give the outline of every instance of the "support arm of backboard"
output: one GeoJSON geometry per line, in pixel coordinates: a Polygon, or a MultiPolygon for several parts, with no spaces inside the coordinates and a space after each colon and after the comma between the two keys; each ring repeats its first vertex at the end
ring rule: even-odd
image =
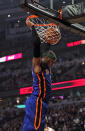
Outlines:
{"type": "MultiPolygon", "coordinates": [[[[75,33],[85,37],[85,30],[83,29],[82,31],[82,27],[81,29],[79,25],[79,28],[77,25],[76,27],[74,23],[73,25],[74,22],[71,23],[71,21],[77,19],[78,20],[79,18],[78,17],[70,19],[62,19],[62,20],[57,17],[59,15],[54,12],[53,10],[53,13],[51,9],[51,11],[49,10],[45,10],[48,9],[43,6],[39,4],[35,3],[28,3],[26,4],[21,4],[20,8],[21,7],[22,8],[27,12],[31,12],[32,14],[36,14],[37,15],[38,13],[38,16],[48,19],[50,22],[55,22],[53,23],[59,24],[59,26],[63,28],[71,31],[75,33]]],[[[84,17],[83,21],[85,19],[84,17]]],[[[78,21],[76,22],[78,23],[78,21]]],[[[81,18],[82,20],[82,17],[81,18]]]]}
{"type": "Polygon", "coordinates": [[[76,23],[85,22],[85,13],[83,13],[83,14],[69,18],[64,18],[64,20],[72,24],[76,23]]]}

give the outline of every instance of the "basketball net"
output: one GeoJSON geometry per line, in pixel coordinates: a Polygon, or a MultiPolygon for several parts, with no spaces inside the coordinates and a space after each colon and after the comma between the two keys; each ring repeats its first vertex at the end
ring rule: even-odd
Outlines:
{"type": "Polygon", "coordinates": [[[31,15],[26,18],[29,19],[34,25],[38,35],[40,37],[41,43],[49,43],[53,45],[58,43],[61,38],[61,34],[60,31],[59,26],[53,23],[51,23],[47,20],[43,18],[41,18],[36,15],[31,15]],[[49,28],[54,29],[52,30],[48,30],[49,28]],[[51,36],[52,37],[49,36],[50,34],[51,36]],[[46,32],[47,30],[47,34],[46,32]],[[56,31],[56,35],[55,33],[56,31]],[[49,37],[51,38],[48,38],[49,37]]]}

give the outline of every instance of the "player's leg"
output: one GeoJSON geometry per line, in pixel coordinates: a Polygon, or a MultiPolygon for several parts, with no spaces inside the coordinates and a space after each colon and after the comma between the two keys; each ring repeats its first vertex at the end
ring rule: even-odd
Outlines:
{"type": "Polygon", "coordinates": [[[36,105],[36,101],[35,97],[29,97],[26,102],[25,112],[25,116],[24,119],[22,131],[35,131],[34,125],[35,113],[36,105]]]}
{"type": "Polygon", "coordinates": [[[63,8],[62,12],[63,18],[68,17],[72,17],[77,15],[81,15],[81,14],[85,13],[85,2],[83,2],[76,4],[72,5],[68,5],[64,8],[63,8]]]}

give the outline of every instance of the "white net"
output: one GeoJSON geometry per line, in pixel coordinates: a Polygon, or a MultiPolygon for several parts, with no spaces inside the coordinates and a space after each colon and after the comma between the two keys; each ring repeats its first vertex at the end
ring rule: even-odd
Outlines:
{"type": "Polygon", "coordinates": [[[58,43],[61,38],[61,34],[60,31],[59,26],[53,23],[49,23],[49,21],[43,18],[37,17],[38,18],[33,18],[29,20],[34,23],[35,27],[36,30],[40,38],[42,44],[43,43],[49,43],[53,45],[58,43]],[[51,30],[52,28],[54,30],[51,30]],[[49,28],[50,30],[48,30],[49,28]]]}
{"type": "MultiPolygon", "coordinates": [[[[39,26],[35,26],[35,28],[39,36],[42,43],[45,42],[43,43],[47,42],[45,38],[45,34],[46,30],[52,27],[56,29],[56,30],[60,35],[60,31],[57,26],[46,26],[42,27],[44,26],[37,27],[39,26]]],[[[56,38],[54,37],[56,36],[51,36],[50,40],[51,38],[51,40],[56,38]]],[[[47,39],[49,36],[47,36],[48,34],[46,35],[47,39]]],[[[50,36],[50,31],[49,34],[50,36]]],[[[52,30],[51,32],[53,32],[52,30]]],[[[54,44],[56,44],[55,42],[54,44]]],[[[59,37],[59,39],[60,39],[60,38],[59,37]]]]}

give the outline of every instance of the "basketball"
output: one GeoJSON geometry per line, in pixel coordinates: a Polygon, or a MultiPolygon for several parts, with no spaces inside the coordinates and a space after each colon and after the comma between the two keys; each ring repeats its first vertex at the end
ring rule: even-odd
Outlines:
{"type": "Polygon", "coordinates": [[[61,35],[58,29],[53,27],[51,27],[47,29],[44,34],[44,38],[46,42],[52,45],[54,45],[58,43],[61,38],[61,35]]]}

